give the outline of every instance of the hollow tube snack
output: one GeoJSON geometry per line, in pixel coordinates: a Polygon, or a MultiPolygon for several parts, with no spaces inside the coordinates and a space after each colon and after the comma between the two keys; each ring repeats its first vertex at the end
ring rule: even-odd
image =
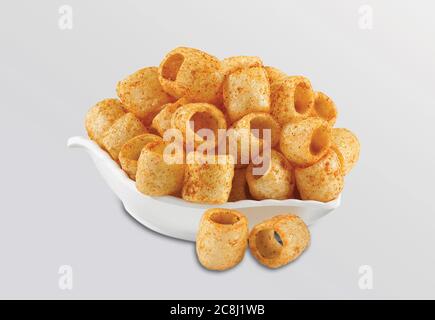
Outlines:
{"type": "Polygon", "coordinates": [[[127,113],[114,122],[112,126],[107,130],[102,139],[102,144],[104,148],[111,156],[114,160],[118,161],[118,156],[120,151],[122,147],[127,141],[136,136],[147,132],[142,122],[132,113],[127,113]]]}
{"type": "Polygon", "coordinates": [[[263,65],[261,58],[254,56],[234,56],[223,59],[221,62],[223,75],[227,75],[240,69],[244,69],[254,67],[262,67],[263,65]]]}
{"type": "Polygon", "coordinates": [[[246,178],[249,188],[250,193],[254,199],[258,200],[269,199],[276,199],[280,200],[292,198],[295,185],[292,167],[285,157],[276,150],[271,150],[270,159],[268,163],[268,167],[265,169],[265,173],[261,175],[254,175],[253,170],[255,166],[251,163],[246,170],[246,178]]]}
{"type": "Polygon", "coordinates": [[[189,103],[177,108],[171,119],[171,127],[180,130],[184,137],[187,143],[189,134],[194,140],[194,144],[197,145],[205,142],[212,143],[216,146],[218,141],[218,130],[227,128],[226,120],[224,114],[218,108],[211,104],[205,103],[189,103]],[[205,141],[204,137],[197,134],[199,129],[211,129],[214,135],[214,141],[205,141]],[[192,131],[191,123],[195,126],[192,131]]]}
{"type": "Polygon", "coordinates": [[[225,79],[223,87],[223,100],[229,118],[232,123],[238,120],[248,113],[257,112],[270,112],[270,87],[266,72],[262,67],[252,67],[254,68],[240,69],[228,75],[225,79]]]}
{"type": "Polygon", "coordinates": [[[170,163],[166,160],[164,155],[167,144],[163,141],[156,141],[146,144],[142,150],[137,163],[136,186],[141,193],[152,196],[177,195],[181,189],[183,184],[185,165],[184,163],[170,163]]]}
{"type": "Polygon", "coordinates": [[[201,219],[196,239],[196,252],[200,263],[206,268],[210,270],[217,270],[222,271],[233,267],[239,263],[243,258],[247,247],[248,233],[248,222],[245,216],[241,213],[235,210],[216,208],[206,210],[201,219]]]}
{"type": "Polygon", "coordinates": [[[231,155],[203,155],[196,152],[190,152],[186,158],[186,168],[184,180],[184,184],[182,190],[182,198],[190,202],[214,204],[219,204],[227,202],[231,191],[233,177],[234,175],[234,161],[231,155]]]}
{"type": "Polygon", "coordinates": [[[328,122],[332,128],[335,123],[337,118],[338,112],[335,104],[332,99],[325,94],[321,92],[315,92],[315,100],[314,107],[312,111],[312,114],[328,122]]]}
{"type": "Polygon", "coordinates": [[[342,190],[344,185],[344,181],[340,162],[336,153],[331,148],[324,157],[314,164],[305,168],[296,168],[295,171],[296,184],[302,200],[314,200],[323,202],[327,202],[333,200],[338,197],[342,190]]]}
{"type": "Polygon", "coordinates": [[[289,122],[296,122],[309,117],[312,113],[312,109],[314,105],[314,94],[309,80],[302,76],[291,76],[282,79],[273,85],[271,92],[271,113],[278,122],[283,125],[289,122]]]}
{"type": "Polygon", "coordinates": [[[112,126],[114,122],[125,114],[125,112],[122,103],[117,99],[105,99],[95,104],[88,112],[86,116],[85,123],[85,127],[90,138],[95,141],[102,147],[102,139],[106,131],[112,126]]]}
{"type": "Polygon", "coordinates": [[[148,67],[139,70],[128,76],[124,79],[118,82],[116,88],[117,94],[126,109],[148,124],[154,115],[160,110],[163,105],[171,102],[174,100],[170,95],[165,92],[160,84],[158,77],[158,67],[148,67]]]}
{"type": "Polygon", "coordinates": [[[282,128],[280,143],[280,150],[291,163],[296,166],[308,166],[314,163],[324,156],[328,150],[331,144],[331,129],[327,122],[319,118],[311,117],[296,123],[289,123],[282,128]]]}
{"type": "Polygon", "coordinates": [[[181,106],[188,103],[186,98],[181,98],[176,101],[177,102],[167,104],[163,106],[161,111],[156,115],[152,121],[151,127],[155,130],[163,137],[165,131],[171,128],[171,119],[174,112],[181,106]]]}
{"type": "Polygon", "coordinates": [[[308,246],[310,242],[310,234],[308,229],[302,219],[295,215],[279,215],[258,224],[251,230],[249,237],[249,246],[251,254],[255,257],[258,262],[267,267],[272,268],[279,268],[293,261],[301,255],[308,246]]]}
{"type": "Polygon", "coordinates": [[[336,152],[341,164],[343,175],[347,175],[350,171],[355,165],[359,158],[360,148],[360,144],[357,137],[350,130],[343,128],[332,128],[332,143],[331,148],[336,152]]]}
{"type": "Polygon", "coordinates": [[[249,199],[250,198],[249,189],[246,179],[246,168],[240,168],[234,170],[234,176],[232,182],[232,186],[228,201],[231,202],[235,202],[241,200],[249,199]]]}
{"type": "Polygon", "coordinates": [[[277,83],[287,77],[287,74],[280,70],[276,68],[269,66],[265,66],[264,68],[267,74],[269,81],[271,89],[272,92],[272,87],[277,83]]]}
{"type": "Polygon", "coordinates": [[[144,146],[149,143],[155,141],[160,141],[163,139],[156,135],[148,133],[144,133],[146,134],[139,135],[127,141],[122,147],[119,154],[119,158],[120,164],[122,168],[128,175],[132,180],[135,180],[137,169],[137,162],[139,158],[141,152],[144,146]]]}
{"type": "Polygon", "coordinates": [[[177,98],[184,97],[193,102],[204,102],[215,103],[219,100],[219,96],[224,76],[221,69],[220,61],[215,57],[196,49],[183,47],[179,47],[169,52],[165,57],[161,63],[158,70],[159,74],[159,80],[164,90],[171,95],[177,98]]]}

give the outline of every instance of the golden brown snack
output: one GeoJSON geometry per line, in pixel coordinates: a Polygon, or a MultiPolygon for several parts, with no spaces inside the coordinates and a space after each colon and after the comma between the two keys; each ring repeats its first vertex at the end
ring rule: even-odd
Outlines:
{"type": "Polygon", "coordinates": [[[359,158],[360,148],[360,144],[357,138],[350,130],[343,128],[332,128],[332,144],[331,148],[336,152],[341,164],[343,175],[347,175],[350,171],[355,165],[359,158]]]}
{"type": "Polygon", "coordinates": [[[270,90],[269,83],[266,72],[263,67],[252,67],[254,68],[240,69],[228,75],[225,79],[223,87],[223,98],[224,104],[231,122],[234,122],[238,120],[248,113],[257,112],[270,112],[270,90]]]}
{"type": "Polygon", "coordinates": [[[202,155],[197,152],[192,152],[188,154],[183,188],[182,191],[182,198],[188,201],[200,203],[219,204],[227,202],[230,194],[234,172],[234,161],[232,157],[228,155],[222,155],[210,156],[202,155]]]}
{"type": "Polygon", "coordinates": [[[216,147],[218,136],[218,130],[227,128],[226,120],[224,114],[218,108],[211,104],[205,103],[188,103],[178,108],[174,113],[171,119],[171,127],[180,130],[184,137],[186,144],[189,136],[193,138],[195,146],[204,143],[213,143],[216,147]],[[214,141],[209,141],[196,133],[202,129],[210,129],[214,135],[214,141]],[[193,122],[194,129],[193,131],[191,125],[193,122]]]}
{"type": "Polygon", "coordinates": [[[166,92],[177,98],[184,97],[193,102],[204,102],[215,103],[220,100],[219,95],[222,83],[224,77],[222,73],[220,61],[215,57],[196,49],[183,47],[180,47],[173,50],[166,55],[159,67],[159,81],[166,92]]]}
{"type": "MultiPolygon", "coordinates": [[[[250,193],[254,199],[258,200],[269,199],[275,199],[282,200],[291,198],[293,195],[295,185],[292,168],[289,162],[285,158],[284,156],[277,151],[271,149],[270,159],[263,175],[254,175],[253,170],[255,166],[251,163],[246,170],[246,178],[249,188],[250,193]]],[[[261,164],[256,167],[263,165],[261,164]]]]}
{"type": "Polygon", "coordinates": [[[269,66],[264,67],[264,68],[267,74],[271,88],[277,83],[287,77],[287,74],[276,68],[269,66]]]}
{"type": "Polygon", "coordinates": [[[274,84],[271,91],[271,113],[279,123],[283,125],[289,122],[297,122],[308,117],[312,114],[312,109],[314,105],[314,94],[310,82],[307,78],[300,76],[292,76],[281,79],[274,84]]]}
{"type": "Polygon", "coordinates": [[[163,90],[158,78],[158,67],[148,67],[139,70],[117,83],[116,91],[118,96],[126,109],[134,114],[148,125],[151,121],[153,116],[160,110],[163,105],[175,100],[163,90]]]}
{"type": "Polygon", "coordinates": [[[142,122],[132,113],[127,113],[121,117],[113,123],[113,124],[105,133],[102,139],[102,144],[104,148],[111,156],[114,160],[118,161],[118,156],[120,151],[122,147],[127,141],[136,136],[147,132],[142,122]]]}
{"type": "Polygon", "coordinates": [[[311,166],[304,168],[296,168],[295,173],[296,183],[302,200],[314,200],[326,202],[336,199],[343,189],[344,183],[340,162],[336,153],[331,148],[326,155],[320,160],[311,166]]]}
{"type": "Polygon", "coordinates": [[[249,245],[252,255],[262,264],[270,268],[279,268],[291,262],[300,256],[308,246],[310,242],[310,234],[308,229],[302,219],[295,215],[279,215],[258,224],[251,230],[249,237],[249,245]],[[278,240],[277,236],[281,240],[281,244],[278,240]]]}
{"type": "Polygon", "coordinates": [[[280,150],[289,161],[295,166],[308,166],[314,163],[324,156],[328,150],[331,144],[331,129],[327,122],[319,118],[311,117],[296,123],[289,123],[282,128],[280,143],[280,150]]]}
{"type": "Polygon", "coordinates": [[[231,148],[230,144],[231,138],[237,145],[237,160],[236,167],[244,167],[248,165],[251,159],[257,157],[262,152],[263,148],[273,147],[279,143],[281,128],[277,121],[269,114],[260,112],[256,112],[254,113],[249,113],[233,124],[233,128],[228,133],[228,139],[226,140],[227,146],[227,151],[231,148]],[[265,140],[266,136],[265,129],[270,130],[270,141],[265,140]]]}
{"type": "Polygon", "coordinates": [[[314,107],[312,111],[312,114],[328,122],[332,128],[335,123],[337,118],[338,112],[335,104],[332,99],[325,94],[321,92],[315,92],[315,100],[314,107]]]}
{"type": "Polygon", "coordinates": [[[225,270],[233,267],[239,263],[243,258],[247,247],[248,231],[248,222],[245,216],[241,213],[235,210],[214,208],[206,211],[201,220],[196,240],[196,250],[199,261],[204,267],[210,270],[225,270]]]}
{"type": "Polygon", "coordinates": [[[181,163],[170,163],[166,160],[164,155],[167,144],[163,141],[157,141],[146,144],[142,150],[137,163],[136,184],[137,189],[142,193],[148,195],[153,196],[174,195],[178,194],[182,187],[185,168],[185,164],[181,163]]]}
{"type": "Polygon", "coordinates": [[[119,160],[122,168],[128,175],[132,180],[135,180],[137,169],[137,162],[144,146],[149,143],[155,141],[162,141],[161,137],[148,133],[144,133],[146,134],[139,135],[131,139],[124,144],[121,149],[119,155],[119,160]]]}
{"type": "Polygon", "coordinates": [[[246,179],[246,168],[241,168],[239,169],[235,169],[234,172],[234,176],[232,182],[232,186],[228,201],[229,202],[235,202],[241,200],[249,199],[250,198],[249,189],[246,179]]]}
{"type": "Polygon", "coordinates": [[[262,67],[263,64],[261,58],[254,56],[233,56],[223,59],[221,62],[222,67],[222,71],[224,75],[227,75],[240,69],[244,69],[254,67],[262,67]]]}
{"type": "Polygon", "coordinates": [[[85,125],[88,135],[91,139],[95,141],[101,146],[103,137],[105,132],[111,127],[114,122],[125,114],[122,103],[117,99],[104,99],[93,106],[87,113],[85,121],[85,125]]]}
{"type": "Polygon", "coordinates": [[[155,130],[163,137],[165,131],[171,128],[171,119],[176,110],[181,106],[188,103],[187,99],[183,98],[179,98],[176,102],[167,104],[163,106],[162,105],[162,110],[156,115],[152,121],[152,123],[151,127],[155,130]]]}

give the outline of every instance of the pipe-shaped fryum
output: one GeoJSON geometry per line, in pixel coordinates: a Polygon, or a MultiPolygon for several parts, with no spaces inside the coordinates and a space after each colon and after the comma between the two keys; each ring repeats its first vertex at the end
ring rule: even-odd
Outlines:
{"type": "Polygon", "coordinates": [[[147,125],[150,123],[154,115],[158,113],[163,105],[171,102],[174,100],[170,95],[165,92],[160,84],[158,77],[158,67],[148,67],[139,70],[128,76],[124,79],[118,82],[116,89],[118,96],[126,109],[134,114],[139,118],[147,125]]]}
{"type": "Polygon", "coordinates": [[[119,152],[124,144],[129,140],[136,136],[147,132],[143,124],[133,113],[127,113],[115,121],[111,127],[106,131],[102,139],[102,144],[104,148],[111,156],[114,160],[118,161],[119,152]]]}
{"type": "Polygon", "coordinates": [[[171,119],[176,110],[183,105],[187,104],[188,103],[187,99],[183,98],[178,99],[175,103],[169,103],[163,106],[162,105],[162,110],[153,118],[152,122],[151,127],[159,133],[159,135],[163,137],[165,131],[171,128],[171,119]]]}
{"type": "Polygon", "coordinates": [[[182,198],[187,201],[199,203],[220,204],[227,202],[231,191],[233,177],[234,175],[234,161],[231,155],[203,155],[197,152],[190,152],[186,158],[186,168],[183,188],[182,191],[182,198]]]}
{"type": "Polygon", "coordinates": [[[327,122],[319,118],[311,117],[296,123],[288,123],[282,128],[280,142],[280,150],[284,155],[294,166],[301,167],[308,166],[316,162],[326,154],[331,144],[331,129],[327,122]]]}
{"type": "Polygon", "coordinates": [[[112,126],[114,122],[124,115],[125,113],[122,103],[117,99],[105,99],[95,104],[88,112],[86,116],[85,123],[85,127],[90,138],[102,146],[102,139],[107,130],[112,126]]]}
{"type": "Polygon", "coordinates": [[[336,108],[335,104],[332,99],[325,94],[321,92],[315,92],[315,100],[314,107],[312,111],[312,115],[320,118],[328,122],[331,127],[335,124],[338,114],[337,108],[336,108]]]}
{"type": "Polygon", "coordinates": [[[355,165],[359,158],[360,148],[360,144],[357,137],[350,130],[343,128],[332,128],[332,144],[331,148],[336,152],[340,161],[343,175],[347,175],[350,171],[355,165]]]}
{"type": "Polygon", "coordinates": [[[234,56],[223,59],[222,62],[221,60],[222,71],[225,76],[230,74],[240,69],[243,69],[255,67],[262,67],[263,65],[261,58],[254,56],[234,56]]]}
{"type": "Polygon", "coordinates": [[[196,146],[203,143],[211,144],[212,142],[216,147],[219,137],[218,130],[228,128],[224,114],[218,108],[211,104],[205,103],[189,103],[177,108],[171,119],[171,127],[179,130],[183,135],[185,143],[192,143],[196,146]],[[209,141],[196,133],[202,129],[207,129],[211,130],[214,136],[214,141],[209,141]],[[188,141],[190,136],[195,141],[188,141]]]}
{"type": "Polygon", "coordinates": [[[289,76],[278,81],[271,87],[271,113],[278,122],[283,125],[289,122],[294,123],[310,116],[314,105],[314,93],[312,89],[310,81],[306,78],[302,76],[289,76]]]}
{"type": "Polygon", "coordinates": [[[135,180],[137,169],[137,162],[142,150],[145,145],[151,142],[158,141],[162,141],[162,138],[153,134],[147,133],[135,137],[127,141],[122,147],[119,154],[119,158],[120,164],[122,168],[128,175],[132,180],[135,180]]]}
{"type": "Polygon", "coordinates": [[[266,171],[261,175],[254,175],[253,169],[256,167],[252,164],[249,165],[246,171],[246,178],[249,188],[250,193],[254,199],[258,200],[269,199],[275,199],[282,200],[292,198],[295,184],[294,180],[292,167],[282,154],[274,150],[271,150],[269,161],[264,164],[261,163],[255,166],[269,165],[264,170],[266,171]]]}
{"type": "Polygon", "coordinates": [[[212,270],[225,270],[233,267],[239,263],[243,258],[247,247],[248,231],[248,222],[245,216],[236,210],[214,208],[206,211],[201,219],[196,239],[196,250],[199,261],[205,268],[212,270]]]}
{"type": "Polygon", "coordinates": [[[165,157],[165,149],[167,145],[164,141],[157,141],[146,144],[142,150],[137,163],[136,184],[137,189],[142,193],[151,196],[178,195],[183,185],[185,165],[184,163],[171,163],[165,157]]]}
{"type": "Polygon", "coordinates": [[[196,49],[183,47],[179,47],[169,52],[165,57],[161,63],[158,70],[159,76],[159,80],[164,90],[171,95],[177,98],[184,97],[193,102],[203,102],[216,103],[220,100],[219,95],[224,77],[222,73],[220,61],[215,57],[196,49]]]}
{"type": "Polygon", "coordinates": [[[342,170],[340,162],[336,152],[330,149],[324,157],[314,164],[305,168],[296,168],[295,171],[296,184],[302,200],[314,200],[323,202],[327,202],[336,199],[341,192],[344,186],[344,182],[342,170]]]}
{"type": "Polygon", "coordinates": [[[270,268],[279,268],[291,262],[300,256],[308,246],[310,242],[310,234],[308,229],[302,219],[295,215],[279,215],[258,224],[251,230],[249,237],[249,245],[252,255],[262,264],[270,268]]]}
{"type": "Polygon", "coordinates": [[[266,72],[263,67],[252,67],[254,68],[240,69],[226,76],[223,86],[223,100],[229,118],[232,123],[238,120],[249,113],[256,112],[270,112],[270,87],[266,72]]]}
{"type": "Polygon", "coordinates": [[[274,67],[269,66],[265,66],[264,68],[267,74],[269,81],[271,89],[271,93],[273,89],[273,86],[279,82],[280,81],[287,77],[287,74],[286,74],[282,71],[274,67]]]}

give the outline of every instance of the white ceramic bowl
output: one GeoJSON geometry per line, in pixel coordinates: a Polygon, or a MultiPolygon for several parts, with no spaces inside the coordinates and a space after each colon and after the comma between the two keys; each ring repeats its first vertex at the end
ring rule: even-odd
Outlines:
{"type": "Polygon", "coordinates": [[[250,227],[263,220],[278,214],[291,213],[299,215],[307,224],[311,224],[332,211],[340,205],[341,196],[331,202],[305,201],[295,199],[281,200],[245,200],[217,205],[211,205],[191,203],[176,197],[171,196],[153,197],[144,195],[137,191],[135,184],[109,155],[94,142],[86,138],[80,137],[73,137],[68,140],[68,147],[77,147],[86,149],[93,160],[100,173],[115,194],[119,197],[128,213],[143,225],[159,233],[184,240],[195,241],[197,228],[201,217],[205,210],[214,207],[237,209],[247,215],[250,227]]]}

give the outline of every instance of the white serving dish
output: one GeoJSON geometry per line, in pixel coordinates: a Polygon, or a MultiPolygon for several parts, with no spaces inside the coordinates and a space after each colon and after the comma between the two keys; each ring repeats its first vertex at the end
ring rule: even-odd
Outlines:
{"type": "Polygon", "coordinates": [[[135,182],[128,177],[115,161],[93,141],[82,137],[71,137],[66,145],[71,148],[83,148],[87,150],[100,173],[110,187],[122,202],[127,212],[141,224],[159,233],[176,238],[191,241],[195,241],[197,228],[201,217],[205,210],[214,207],[237,209],[247,215],[250,227],[263,220],[278,214],[293,213],[298,215],[309,225],[337,208],[341,201],[341,196],[331,202],[305,201],[295,199],[281,200],[245,200],[217,205],[211,205],[191,203],[176,197],[171,196],[153,197],[144,195],[136,189],[135,182]]]}

